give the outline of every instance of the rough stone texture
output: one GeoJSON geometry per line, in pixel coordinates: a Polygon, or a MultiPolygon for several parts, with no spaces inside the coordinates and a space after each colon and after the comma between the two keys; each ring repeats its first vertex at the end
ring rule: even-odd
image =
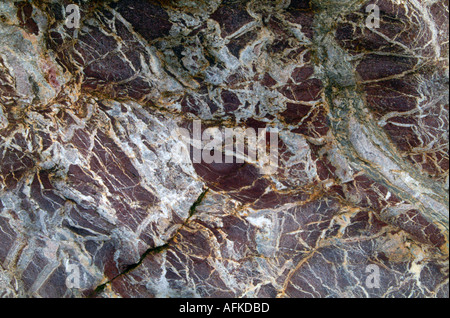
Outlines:
{"type": "Polygon", "coordinates": [[[448,297],[448,169],[448,85],[449,69],[448,0],[212,0],[136,0],[94,1],[68,0],[0,1],[0,297],[448,297]],[[274,174],[266,174],[257,163],[197,163],[174,150],[186,147],[179,128],[193,132],[193,120],[201,120],[204,129],[209,127],[278,128],[279,167],[274,174]],[[65,8],[71,3],[80,5],[80,29],[66,27],[65,8]],[[366,7],[374,3],[380,8],[380,28],[368,28],[366,7]],[[367,282],[373,264],[380,272],[380,285],[372,289],[367,282]]]}

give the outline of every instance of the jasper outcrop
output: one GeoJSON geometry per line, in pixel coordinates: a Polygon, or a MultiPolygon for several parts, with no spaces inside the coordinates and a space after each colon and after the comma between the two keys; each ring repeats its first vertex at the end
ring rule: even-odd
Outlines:
{"type": "MultiPolygon", "coordinates": [[[[100,1],[57,0],[7,1],[0,2],[0,297],[448,297],[448,147],[448,1],[414,0],[233,0],[193,1],[122,0],[100,1]],[[202,122],[202,132],[209,128],[271,129],[277,131],[277,169],[269,173],[253,160],[239,161],[237,153],[230,154],[234,161],[209,162],[192,160],[198,143],[186,143],[179,131],[194,133],[194,121],[202,122]],[[79,27],[68,27],[66,8],[73,3],[79,11],[79,27]],[[369,7],[379,8],[379,26],[368,25],[369,7]]],[[[231,156],[222,147],[220,157],[231,156]]]]}

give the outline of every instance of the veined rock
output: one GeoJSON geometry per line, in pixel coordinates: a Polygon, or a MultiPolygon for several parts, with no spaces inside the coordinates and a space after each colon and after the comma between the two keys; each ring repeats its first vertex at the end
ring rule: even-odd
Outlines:
{"type": "Polygon", "coordinates": [[[0,3],[0,297],[238,297],[261,298],[290,297],[448,297],[449,214],[448,99],[449,59],[448,0],[184,0],[180,1],[136,0],[83,1],[79,0],[5,0],[0,3]]]}

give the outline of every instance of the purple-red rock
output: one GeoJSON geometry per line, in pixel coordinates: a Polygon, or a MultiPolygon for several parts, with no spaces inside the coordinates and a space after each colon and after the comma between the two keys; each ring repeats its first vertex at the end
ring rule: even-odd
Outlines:
{"type": "Polygon", "coordinates": [[[227,0],[169,1],[145,0],[83,1],[51,0],[40,1],[6,0],[0,6],[0,297],[243,297],[258,298],[295,297],[448,297],[448,1],[413,1],[375,0],[360,2],[336,0],[244,1],[227,0]],[[268,129],[262,148],[277,150],[277,164],[270,174],[263,164],[242,156],[251,152],[251,139],[246,140],[241,154],[235,149],[215,148],[222,162],[194,161],[197,144],[182,133],[194,134],[193,119],[202,122],[201,134],[210,128],[268,129]],[[66,7],[74,1],[80,11],[80,28],[70,28],[66,22],[66,7]],[[367,6],[376,5],[380,12],[379,28],[369,27],[367,6]],[[276,144],[269,139],[274,129],[278,131],[276,144]]]}

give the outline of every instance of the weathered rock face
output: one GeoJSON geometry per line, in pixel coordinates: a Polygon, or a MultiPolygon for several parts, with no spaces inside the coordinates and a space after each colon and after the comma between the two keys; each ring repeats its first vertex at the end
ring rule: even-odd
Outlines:
{"type": "MultiPolygon", "coordinates": [[[[448,48],[448,1],[414,0],[279,0],[167,1],[139,0],[85,1],[47,0],[25,1],[8,0],[0,2],[0,297],[448,297],[448,48]],[[195,134],[195,121],[201,121],[203,134],[208,128],[277,129],[277,166],[269,173],[255,160],[240,161],[237,149],[220,148],[221,161],[195,160],[198,148],[208,146],[184,139],[182,131],[195,134]],[[78,29],[66,21],[69,4],[76,4],[81,18],[78,29]],[[379,26],[370,24],[371,13],[366,8],[379,9],[379,26]]],[[[264,148],[274,145],[268,131],[264,148]]]]}

